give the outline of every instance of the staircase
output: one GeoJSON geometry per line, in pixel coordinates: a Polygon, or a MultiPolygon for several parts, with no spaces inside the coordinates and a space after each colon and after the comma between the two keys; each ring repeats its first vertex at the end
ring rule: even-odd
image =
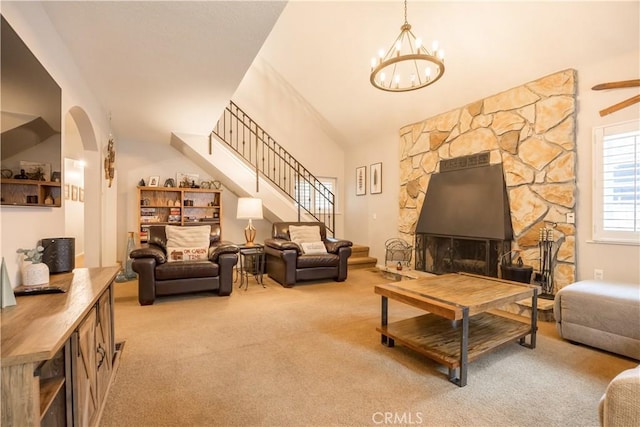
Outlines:
{"type": "Polygon", "coordinates": [[[369,256],[369,247],[361,245],[355,244],[352,247],[352,253],[348,260],[348,269],[358,269],[371,268],[376,267],[377,259],[369,256]]]}
{"type": "Polygon", "coordinates": [[[273,187],[278,189],[282,195],[288,197],[297,208],[297,221],[312,219],[325,224],[328,233],[335,236],[335,196],[329,188],[300,163],[283,147],[272,138],[266,131],[238,106],[231,100],[210,135],[210,145],[209,154],[212,154],[212,145],[214,137],[234,152],[249,167],[255,171],[256,193],[259,189],[260,178],[269,181],[273,187]]]}

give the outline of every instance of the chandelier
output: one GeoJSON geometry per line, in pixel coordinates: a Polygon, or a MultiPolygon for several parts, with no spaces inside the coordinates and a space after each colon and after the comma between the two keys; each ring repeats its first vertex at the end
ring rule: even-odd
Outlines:
{"type": "Polygon", "coordinates": [[[433,42],[431,52],[423,46],[421,39],[415,37],[407,20],[407,1],[404,0],[404,23],[401,27],[401,32],[387,52],[382,49],[378,52],[378,57],[372,57],[370,81],[373,86],[382,90],[393,92],[411,91],[425,87],[432,84],[442,77],[445,69],[444,62],[444,51],[438,48],[438,41],[433,42]]]}

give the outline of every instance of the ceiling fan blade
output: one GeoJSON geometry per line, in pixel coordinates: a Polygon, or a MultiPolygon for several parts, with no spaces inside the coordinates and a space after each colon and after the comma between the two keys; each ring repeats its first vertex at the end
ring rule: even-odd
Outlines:
{"type": "Polygon", "coordinates": [[[591,90],[603,90],[607,89],[620,88],[635,87],[640,86],[640,79],[636,79],[634,80],[630,80],[614,82],[604,83],[593,86],[591,90]]]}
{"type": "Polygon", "coordinates": [[[604,109],[599,112],[600,116],[604,116],[607,115],[634,104],[640,102],[640,94],[635,96],[604,109]]]}

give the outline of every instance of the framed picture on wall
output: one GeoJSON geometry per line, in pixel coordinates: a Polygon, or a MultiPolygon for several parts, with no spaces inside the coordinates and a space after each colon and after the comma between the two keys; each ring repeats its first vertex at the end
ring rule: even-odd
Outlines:
{"type": "Polygon", "coordinates": [[[84,188],[82,187],[80,187],[79,190],[78,198],[80,202],[84,202],[84,188]]]}
{"type": "Polygon", "coordinates": [[[375,163],[370,166],[370,194],[378,194],[382,192],[382,163],[375,163]]]}
{"type": "Polygon", "coordinates": [[[64,187],[64,196],[65,200],[68,200],[70,197],[70,186],[69,184],[65,184],[64,187]]]}
{"type": "Polygon", "coordinates": [[[361,166],[363,167],[357,167],[356,170],[356,195],[358,196],[367,194],[366,193],[366,166],[361,166]]]}
{"type": "Polygon", "coordinates": [[[75,185],[71,185],[71,200],[73,201],[77,201],[78,199],[78,187],[75,185]]]}

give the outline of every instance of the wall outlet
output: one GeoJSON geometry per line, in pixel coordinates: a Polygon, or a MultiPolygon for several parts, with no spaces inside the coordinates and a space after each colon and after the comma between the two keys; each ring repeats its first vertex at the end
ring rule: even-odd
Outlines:
{"type": "Polygon", "coordinates": [[[571,212],[566,214],[566,222],[569,224],[574,224],[575,222],[575,213],[571,212]]]}
{"type": "Polygon", "coordinates": [[[594,269],[594,280],[603,280],[604,273],[602,269],[594,269]]]}

